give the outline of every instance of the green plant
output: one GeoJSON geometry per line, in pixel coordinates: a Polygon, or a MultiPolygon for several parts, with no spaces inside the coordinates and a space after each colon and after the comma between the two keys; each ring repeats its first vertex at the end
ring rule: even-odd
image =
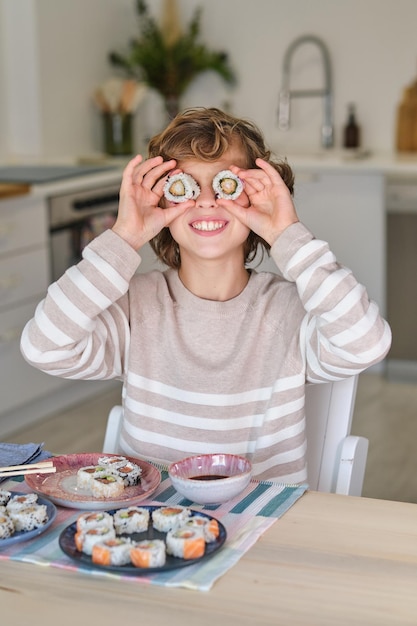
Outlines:
{"type": "Polygon", "coordinates": [[[197,8],[191,21],[184,32],[176,31],[172,23],[172,33],[163,31],[156,21],[149,13],[148,8],[144,0],[137,0],[136,6],[139,17],[140,37],[132,40],[127,53],[110,52],[109,57],[111,64],[124,70],[128,75],[144,82],[159,92],[164,99],[168,113],[172,116],[177,112],[179,100],[195,77],[199,74],[208,70],[212,70],[218,74],[231,86],[235,81],[235,75],[229,64],[227,54],[223,52],[210,51],[205,45],[199,42],[202,8],[197,8]]]}

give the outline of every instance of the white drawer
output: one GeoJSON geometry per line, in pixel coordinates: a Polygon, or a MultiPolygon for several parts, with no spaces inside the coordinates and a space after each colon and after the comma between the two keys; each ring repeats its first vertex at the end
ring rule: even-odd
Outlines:
{"type": "Polygon", "coordinates": [[[0,414],[4,413],[53,391],[63,385],[63,380],[52,377],[37,370],[26,363],[20,352],[20,336],[26,322],[33,316],[37,301],[30,303],[7,312],[0,313],[0,369],[1,373],[0,380],[0,414]]]}
{"type": "Polygon", "coordinates": [[[42,199],[29,196],[24,196],[0,201],[0,257],[13,251],[41,244],[46,244],[48,239],[48,232],[46,208],[42,199]]]}
{"type": "Polygon", "coordinates": [[[40,248],[40,249],[9,257],[0,260],[0,309],[11,306],[40,294],[45,294],[48,286],[47,279],[49,275],[49,257],[47,248],[40,248]]]}

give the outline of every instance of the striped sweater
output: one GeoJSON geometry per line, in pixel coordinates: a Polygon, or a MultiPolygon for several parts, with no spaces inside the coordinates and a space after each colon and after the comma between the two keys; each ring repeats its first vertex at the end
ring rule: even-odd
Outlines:
{"type": "Polygon", "coordinates": [[[304,405],[306,383],[336,380],[356,374],[383,358],[391,345],[390,329],[367,294],[348,269],[338,264],[327,243],[316,239],[300,222],[287,228],[274,244],[270,252],[280,273],[252,271],[248,284],[241,294],[226,302],[203,300],[185,289],[175,270],[136,273],[141,257],[113,231],[107,231],[86,246],[81,261],[50,286],[46,297],[38,306],[34,317],[25,327],[21,341],[21,352],[30,364],[49,374],[74,379],[121,379],[123,383],[124,420],[121,443],[125,454],[165,463],[193,454],[212,452],[229,452],[245,455],[252,461],[256,478],[298,483],[306,479],[305,453],[306,447],[304,405]]]}

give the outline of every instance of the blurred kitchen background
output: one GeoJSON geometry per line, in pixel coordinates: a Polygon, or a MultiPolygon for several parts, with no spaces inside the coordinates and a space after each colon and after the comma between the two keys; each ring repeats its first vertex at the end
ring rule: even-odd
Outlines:
{"type": "MultiPolygon", "coordinates": [[[[231,85],[216,71],[199,73],[180,99],[179,106],[217,106],[257,122],[275,154],[288,159],[296,174],[296,203],[301,218],[317,236],[329,241],[339,260],[351,268],[390,321],[395,334],[390,359],[361,377],[353,431],[371,439],[364,495],[417,501],[417,457],[415,453],[417,401],[417,185],[417,2],[413,0],[219,0],[147,0],[146,5],[157,24],[175,6],[185,30],[201,6],[200,39],[211,50],[224,52],[237,80],[231,85]],[[353,127],[345,127],[353,112],[353,127]]],[[[23,362],[18,347],[20,331],[48,286],[73,260],[75,240],[78,248],[108,224],[116,209],[122,168],[130,156],[106,151],[103,118],[97,100],[97,90],[116,78],[126,80],[126,73],[109,62],[110,51],[126,55],[130,39],[138,37],[140,21],[135,0],[0,0],[0,370],[0,441],[44,437],[61,453],[98,448],[108,410],[120,393],[117,384],[60,381],[34,371],[23,362]],[[75,413],[85,426],[87,416],[98,416],[91,424],[89,443],[72,438],[75,413]],[[89,211],[82,223],[73,209],[89,211]],[[59,431],[62,439],[47,439],[59,431]]],[[[132,118],[131,152],[145,152],[148,139],[168,121],[164,100],[155,89],[146,88],[138,98],[132,118]]],[[[156,266],[151,256],[144,261],[144,270],[156,266]]]]}
{"type": "MultiPolygon", "coordinates": [[[[231,89],[216,75],[198,77],[183,98],[182,106],[205,105],[229,106],[235,114],[256,119],[271,144],[298,150],[316,150],[320,144],[319,131],[322,115],[322,104],[319,98],[297,102],[293,127],[289,134],[279,131],[277,123],[277,107],[282,78],[282,64],[286,49],[295,38],[306,33],[315,34],[325,42],[330,52],[333,74],[335,141],[337,146],[342,146],[342,129],[346,120],[348,103],[355,102],[362,128],[363,146],[377,152],[391,152],[395,144],[395,124],[396,110],[405,86],[416,79],[417,71],[417,47],[415,39],[417,4],[414,0],[264,0],[212,0],[208,3],[197,0],[177,0],[182,20],[187,25],[197,7],[202,6],[202,40],[213,49],[226,51],[236,72],[237,84],[231,89]]],[[[95,86],[116,74],[108,59],[109,51],[126,50],[129,40],[138,34],[138,19],[133,0],[0,0],[0,158],[53,157],[81,156],[102,150],[101,121],[92,102],[92,93],[95,86]]],[[[136,116],[137,145],[159,128],[161,121],[156,98],[149,95],[136,116]]],[[[309,63],[310,86],[316,86],[322,69],[311,59],[309,63]]],[[[158,18],[161,12],[162,0],[148,0],[149,9],[158,18]]]]}

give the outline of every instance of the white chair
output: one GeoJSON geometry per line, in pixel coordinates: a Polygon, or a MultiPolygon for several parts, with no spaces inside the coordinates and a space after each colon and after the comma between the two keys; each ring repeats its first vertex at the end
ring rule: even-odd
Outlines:
{"type": "Polygon", "coordinates": [[[311,490],[349,495],[361,496],[366,466],[368,447],[368,442],[367,438],[350,435],[352,419],[356,396],[358,376],[336,382],[317,384],[308,384],[306,388],[306,418],[308,483],[311,490]]]}
{"type": "MultiPolygon", "coordinates": [[[[307,452],[308,483],[311,490],[357,496],[361,496],[368,450],[368,439],[350,435],[351,424],[357,389],[357,377],[352,377],[338,382],[306,385],[307,452]]],[[[109,414],[103,447],[103,452],[120,454],[119,442],[123,413],[122,406],[114,406],[109,414]]]]}

